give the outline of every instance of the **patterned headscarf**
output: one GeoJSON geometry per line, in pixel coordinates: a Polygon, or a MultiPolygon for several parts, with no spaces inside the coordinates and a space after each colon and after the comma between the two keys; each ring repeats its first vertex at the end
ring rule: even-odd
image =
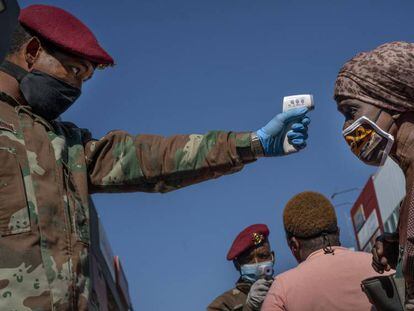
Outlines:
{"type": "Polygon", "coordinates": [[[338,99],[339,96],[347,98],[357,99],[367,103],[375,105],[382,108],[400,112],[410,111],[414,111],[414,44],[405,42],[393,42],[384,44],[371,51],[358,54],[343,66],[338,75],[335,85],[334,98],[338,99]]]}

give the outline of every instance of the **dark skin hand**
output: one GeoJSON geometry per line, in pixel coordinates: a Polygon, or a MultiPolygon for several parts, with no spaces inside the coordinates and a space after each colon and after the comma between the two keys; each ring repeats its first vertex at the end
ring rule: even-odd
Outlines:
{"type": "MultiPolygon", "coordinates": [[[[16,64],[27,71],[37,70],[46,73],[67,83],[78,88],[82,88],[83,83],[92,77],[95,69],[94,63],[79,57],[58,51],[53,51],[44,47],[36,37],[32,37],[28,42],[24,44],[20,50],[12,55],[9,55],[6,59],[11,62],[16,64]]],[[[18,82],[6,73],[0,72],[0,85],[2,90],[19,100],[20,102],[25,103],[25,101],[20,94],[18,82]]]]}
{"type": "Polygon", "coordinates": [[[398,234],[394,233],[383,233],[377,240],[372,250],[373,258],[372,266],[376,272],[381,273],[381,274],[385,271],[389,271],[396,268],[398,259],[399,245],[398,234]]]}

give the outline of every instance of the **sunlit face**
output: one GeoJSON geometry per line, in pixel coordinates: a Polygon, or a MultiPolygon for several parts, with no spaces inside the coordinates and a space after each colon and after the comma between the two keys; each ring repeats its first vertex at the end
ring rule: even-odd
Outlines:
{"type": "Polygon", "coordinates": [[[258,247],[254,248],[245,254],[244,254],[238,258],[238,261],[240,265],[251,264],[265,262],[274,260],[274,254],[271,250],[270,245],[268,242],[264,242],[263,244],[258,247]]]}
{"type": "Polygon", "coordinates": [[[338,111],[342,113],[345,118],[343,128],[344,129],[348,127],[360,117],[365,116],[372,121],[376,122],[378,126],[382,128],[381,124],[377,123],[379,117],[382,109],[376,106],[360,101],[356,99],[344,99],[339,101],[338,102],[338,111]]]}
{"type": "MultiPolygon", "coordinates": [[[[364,116],[377,125],[381,129],[390,134],[394,135],[396,130],[392,114],[388,111],[373,105],[354,99],[343,99],[338,101],[338,110],[344,115],[345,119],[342,129],[346,129],[358,119],[364,116]]],[[[357,155],[360,159],[367,164],[374,165],[381,165],[383,162],[383,152],[388,142],[378,135],[372,127],[366,124],[357,128],[347,135],[345,138],[353,153],[357,155]]]]}
{"type": "MultiPolygon", "coordinates": [[[[67,83],[78,88],[82,88],[83,83],[92,77],[95,69],[93,63],[85,59],[58,51],[50,51],[42,47],[40,47],[38,51],[37,57],[31,66],[30,70],[36,70],[44,72],[67,83]]],[[[33,51],[28,51],[30,54],[33,54],[33,51]]]]}

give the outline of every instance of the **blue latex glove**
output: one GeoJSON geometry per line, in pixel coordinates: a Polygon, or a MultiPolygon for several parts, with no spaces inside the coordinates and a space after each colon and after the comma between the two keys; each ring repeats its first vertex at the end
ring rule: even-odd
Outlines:
{"type": "Polygon", "coordinates": [[[288,141],[298,150],[303,149],[306,145],[308,125],[310,124],[310,119],[305,115],[309,110],[305,107],[294,109],[276,115],[269,123],[259,130],[256,133],[263,147],[265,156],[277,156],[284,155],[283,144],[284,138],[287,132],[288,141]],[[288,127],[291,123],[292,125],[290,131],[288,127]]]}

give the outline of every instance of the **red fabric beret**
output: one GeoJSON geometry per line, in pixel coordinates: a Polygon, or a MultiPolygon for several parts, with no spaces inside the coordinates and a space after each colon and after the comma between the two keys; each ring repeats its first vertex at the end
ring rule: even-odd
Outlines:
{"type": "Polygon", "coordinates": [[[254,246],[261,245],[265,241],[269,234],[269,228],[264,224],[256,224],[250,226],[246,228],[241,232],[238,235],[234,241],[227,255],[227,260],[233,260],[237,258],[241,254],[245,251],[254,246]]]}
{"type": "Polygon", "coordinates": [[[88,60],[102,66],[113,65],[115,60],[100,46],[96,38],[90,29],[78,19],[76,17],[60,8],[48,5],[32,5],[20,11],[19,21],[22,25],[33,32],[41,38],[62,49],[63,50],[88,60]]]}

